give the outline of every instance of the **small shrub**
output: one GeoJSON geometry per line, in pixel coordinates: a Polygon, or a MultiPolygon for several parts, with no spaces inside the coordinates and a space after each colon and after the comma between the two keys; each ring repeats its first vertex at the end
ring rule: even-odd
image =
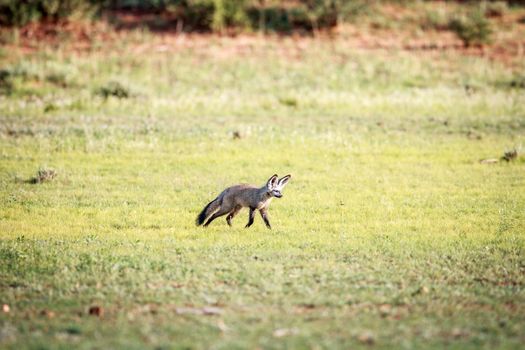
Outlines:
{"type": "Polygon", "coordinates": [[[493,31],[489,22],[485,17],[482,11],[478,9],[469,13],[466,15],[460,15],[455,17],[450,21],[449,28],[456,33],[466,46],[469,46],[473,44],[485,44],[490,42],[491,36],[493,31]]]}
{"type": "Polygon", "coordinates": [[[513,148],[513,149],[505,151],[503,156],[500,159],[508,162],[513,161],[517,159],[519,155],[521,150],[517,148],[513,148]]]}
{"type": "Polygon", "coordinates": [[[298,106],[298,102],[296,98],[290,97],[282,97],[284,98],[279,98],[279,102],[283,105],[290,107],[296,107],[298,106]]]}
{"type": "Polygon", "coordinates": [[[175,9],[179,8],[178,13],[180,13],[181,19],[184,23],[184,27],[191,29],[208,30],[210,27],[213,20],[213,16],[214,8],[213,4],[211,0],[190,0],[186,1],[179,1],[175,7],[175,9]]]}
{"type": "Polygon", "coordinates": [[[29,178],[28,182],[33,184],[37,184],[50,181],[54,179],[57,175],[56,171],[53,169],[46,168],[42,168],[38,170],[36,175],[30,179],[29,178]]]}
{"type": "Polygon", "coordinates": [[[525,89],[525,75],[520,75],[518,74],[508,79],[504,79],[500,80],[494,82],[494,86],[499,88],[514,89],[525,89]]]}
{"type": "Polygon", "coordinates": [[[33,80],[40,80],[40,74],[37,68],[33,64],[22,62],[16,64],[5,69],[8,73],[11,78],[18,78],[24,81],[33,80]]]}
{"type": "Polygon", "coordinates": [[[248,17],[246,11],[246,0],[214,0],[214,9],[212,21],[211,25],[213,30],[217,31],[221,31],[228,27],[249,27],[249,22],[248,17]]]}
{"type": "Polygon", "coordinates": [[[435,11],[431,10],[433,11],[428,11],[422,19],[422,22],[420,26],[423,30],[431,30],[429,29],[438,30],[444,30],[448,29],[449,19],[447,15],[442,11],[435,11]]]}
{"type": "Polygon", "coordinates": [[[65,87],[78,86],[77,79],[79,75],[78,69],[74,65],[64,62],[50,62],[40,69],[40,74],[42,75],[42,79],[54,85],[65,88],[65,87]]]}
{"type": "Polygon", "coordinates": [[[69,85],[65,74],[61,73],[53,72],[55,73],[50,73],[46,75],[45,79],[50,83],[61,87],[66,87],[69,85]]]}
{"type": "Polygon", "coordinates": [[[278,6],[273,6],[271,7],[252,7],[247,10],[247,14],[252,24],[251,24],[253,29],[257,29],[264,32],[269,31],[285,33],[291,32],[292,28],[291,18],[294,14],[278,6]]]}
{"type": "Polygon", "coordinates": [[[306,8],[306,13],[311,23],[313,31],[315,31],[321,28],[332,27],[337,25],[340,19],[340,11],[342,8],[342,2],[337,0],[308,0],[304,1],[306,8]]]}
{"type": "Polygon", "coordinates": [[[44,109],[44,113],[50,113],[55,111],[58,110],[58,106],[56,104],[52,103],[49,103],[45,105],[44,109]]]}
{"type": "Polygon", "coordinates": [[[12,79],[11,81],[12,76],[10,71],[6,69],[2,69],[1,71],[0,69],[0,95],[5,94],[7,95],[11,93],[13,89],[13,84],[12,79]]]}
{"type": "Polygon", "coordinates": [[[30,82],[46,82],[62,88],[73,86],[75,82],[70,78],[75,75],[76,71],[69,67],[57,64],[43,66],[21,61],[14,65],[12,65],[0,70],[0,94],[10,94],[16,91],[23,91],[27,86],[23,84],[30,82]]]}
{"type": "Polygon", "coordinates": [[[506,1],[495,1],[493,2],[483,2],[484,14],[489,17],[501,17],[506,13],[508,9],[508,5],[506,1]]]}
{"type": "Polygon", "coordinates": [[[16,90],[17,81],[21,81],[24,82],[30,80],[38,80],[39,76],[31,66],[25,65],[19,62],[19,64],[5,68],[0,70],[0,94],[8,95],[12,93],[16,90]]]}
{"type": "Polygon", "coordinates": [[[522,76],[517,76],[510,81],[508,85],[512,88],[523,89],[525,89],[525,75],[520,75],[522,76]]]}
{"type": "Polygon", "coordinates": [[[131,93],[130,89],[119,82],[115,81],[111,81],[106,84],[98,89],[97,94],[105,98],[108,98],[112,96],[114,97],[121,98],[127,98],[132,97],[133,94],[131,93]]]}

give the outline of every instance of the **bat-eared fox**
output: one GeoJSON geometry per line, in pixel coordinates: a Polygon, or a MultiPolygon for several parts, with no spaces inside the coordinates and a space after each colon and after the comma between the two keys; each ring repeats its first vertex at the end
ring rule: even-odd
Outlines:
{"type": "Polygon", "coordinates": [[[230,187],[226,189],[215,199],[208,204],[197,217],[196,222],[197,226],[204,224],[206,228],[213,220],[221,216],[228,214],[226,220],[229,226],[232,226],[231,221],[235,216],[244,206],[250,209],[248,222],[246,228],[253,224],[256,210],[258,209],[267,227],[271,230],[271,226],[268,217],[267,211],[273,197],[282,198],[281,191],[291,178],[291,175],[287,175],[279,179],[277,173],[270,177],[265,185],[261,187],[247,184],[241,184],[230,187]],[[208,220],[204,223],[207,218],[208,220]]]}

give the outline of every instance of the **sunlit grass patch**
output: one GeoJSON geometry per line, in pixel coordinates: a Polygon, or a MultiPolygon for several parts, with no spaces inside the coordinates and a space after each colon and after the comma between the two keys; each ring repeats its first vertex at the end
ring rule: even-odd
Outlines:
{"type": "Polygon", "coordinates": [[[255,49],[251,57],[217,56],[229,44],[210,42],[210,47],[173,53],[127,54],[125,42],[120,53],[91,51],[71,58],[63,52],[30,55],[19,65],[31,73],[13,76],[12,92],[0,95],[0,300],[10,311],[0,311],[0,333],[6,348],[65,347],[91,347],[298,348],[401,347],[516,348],[523,342],[524,267],[525,159],[517,155],[512,161],[481,165],[480,159],[498,158],[523,143],[524,119],[523,90],[505,85],[517,76],[513,70],[481,58],[464,58],[451,53],[429,59],[403,53],[360,52],[316,42],[302,50],[301,59],[280,56],[281,48],[298,49],[286,39],[278,46],[273,40],[255,49]],[[242,181],[261,185],[275,172],[293,175],[282,199],[274,199],[269,211],[273,229],[267,230],[259,216],[251,229],[244,229],[248,211],[241,211],[229,229],[223,217],[206,229],[193,225],[198,211],[226,187],[242,181]],[[128,98],[97,95],[97,89],[116,79],[126,89],[140,92],[128,98]],[[47,175],[50,168],[58,175],[37,185],[24,180],[47,175]]]}

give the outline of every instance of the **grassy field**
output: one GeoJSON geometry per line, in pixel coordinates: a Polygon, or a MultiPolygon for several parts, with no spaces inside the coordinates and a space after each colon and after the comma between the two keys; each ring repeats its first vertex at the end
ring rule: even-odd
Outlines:
{"type": "Polygon", "coordinates": [[[511,67],[479,57],[468,57],[454,51],[422,53],[355,49],[340,41],[286,38],[207,38],[171,46],[143,33],[130,33],[111,48],[96,45],[89,51],[73,52],[65,46],[1,50],[0,109],[0,304],[0,348],[176,348],[397,348],[518,349],[525,343],[525,158],[489,165],[478,163],[481,158],[499,158],[505,150],[523,144],[525,132],[524,64],[511,67]],[[273,201],[269,214],[274,230],[267,230],[258,215],[251,229],[244,229],[248,211],[242,211],[230,229],[222,217],[206,229],[193,225],[197,213],[226,186],[241,182],[262,184],[274,173],[294,175],[281,198],[273,201]],[[38,169],[55,169],[57,176],[49,181],[34,184],[38,169]]]}

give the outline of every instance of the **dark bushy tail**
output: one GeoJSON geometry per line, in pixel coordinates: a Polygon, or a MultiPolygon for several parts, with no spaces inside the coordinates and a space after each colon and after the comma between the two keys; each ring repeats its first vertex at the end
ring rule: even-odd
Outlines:
{"type": "Polygon", "coordinates": [[[203,224],[207,217],[208,217],[219,208],[220,204],[218,196],[216,199],[207,204],[197,217],[196,221],[196,225],[199,226],[203,224]]]}

